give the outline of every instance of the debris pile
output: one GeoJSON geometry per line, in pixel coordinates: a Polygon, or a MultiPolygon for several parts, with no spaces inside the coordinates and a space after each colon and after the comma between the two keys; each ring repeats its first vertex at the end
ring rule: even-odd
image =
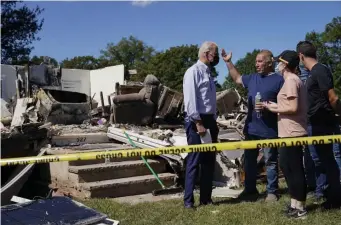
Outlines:
{"type": "Polygon", "coordinates": [[[105,125],[100,125],[94,126],[90,124],[86,123],[82,123],[84,124],[80,124],[76,125],[77,124],[69,125],[63,125],[59,124],[53,125],[50,127],[50,135],[52,136],[56,136],[68,134],[83,133],[90,133],[103,132],[107,132],[108,127],[105,125]]]}
{"type": "MultiPolygon", "coordinates": [[[[50,147],[70,148],[65,152],[73,151],[74,147],[102,143],[102,147],[108,142],[114,141],[122,145],[130,145],[129,141],[122,131],[123,128],[139,148],[156,148],[166,146],[173,146],[188,145],[183,124],[183,94],[163,85],[154,75],[147,75],[143,83],[136,82],[132,83],[113,83],[113,92],[107,96],[107,105],[104,100],[104,92],[100,91],[100,105],[92,96],[82,93],[63,88],[63,73],[61,68],[54,68],[45,64],[35,66],[21,67],[12,71],[16,77],[12,99],[1,99],[1,133],[7,133],[9,138],[13,132],[23,135],[25,129],[31,131],[25,135],[37,136],[36,134],[44,130],[43,138],[47,140],[50,147]]],[[[237,141],[243,138],[242,131],[247,114],[246,103],[234,88],[217,93],[217,112],[219,116],[217,121],[221,130],[219,136],[220,142],[237,141]]],[[[241,180],[240,172],[242,151],[225,151],[218,153],[215,180],[215,186],[239,187],[241,180]]],[[[185,154],[170,153],[159,156],[167,162],[172,171],[176,176],[175,182],[177,186],[183,184],[185,154]]],[[[53,152],[52,148],[47,152],[53,152]]],[[[83,89],[82,85],[78,89],[83,89]]]]}

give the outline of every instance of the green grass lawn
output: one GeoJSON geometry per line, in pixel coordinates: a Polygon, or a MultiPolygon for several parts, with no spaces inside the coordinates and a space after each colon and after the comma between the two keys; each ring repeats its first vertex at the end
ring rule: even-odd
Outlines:
{"type": "MultiPolygon", "coordinates": [[[[266,203],[262,201],[251,203],[238,203],[232,199],[225,199],[219,198],[214,200],[222,203],[217,205],[200,207],[195,211],[189,211],[184,209],[182,199],[172,200],[166,200],[150,203],[142,203],[134,205],[117,203],[116,201],[108,199],[92,199],[83,201],[86,205],[107,214],[111,218],[120,221],[120,225],[131,225],[138,224],[149,225],[165,224],[180,225],[184,224],[192,225],[196,224],[215,225],[219,224],[236,225],[275,225],[280,224],[335,225],[341,225],[341,210],[323,211],[315,206],[312,202],[308,201],[309,216],[304,220],[296,220],[286,218],[281,211],[283,210],[285,204],[290,200],[288,194],[283,194],[281,200],[275,203],[266,203]]],[[[259,186],[259,190],[264,190],[264,186],[259,186]]]]}

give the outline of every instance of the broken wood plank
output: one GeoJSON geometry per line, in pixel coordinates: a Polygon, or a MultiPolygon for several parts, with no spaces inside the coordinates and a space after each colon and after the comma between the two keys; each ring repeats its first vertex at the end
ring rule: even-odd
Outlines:
{"type": "Polygon", "coordinates": [[[27,107],[27,105],[33,101],[33,99],[31,98],[19,98],[21,99],[17,99],[16,105],[14,113],[11,124],[11,128],[18,126],[20,126],[24,123],[24,119],[23,115],[26,111],[27,107]]]}

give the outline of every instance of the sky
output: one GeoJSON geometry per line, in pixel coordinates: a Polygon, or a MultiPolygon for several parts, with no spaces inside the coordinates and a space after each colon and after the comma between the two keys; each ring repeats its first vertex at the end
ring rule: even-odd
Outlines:
{"type": "MultiPolygon", "coordinates": [[[[152,46],[157,50],[165,50],[170,47],[186,44],[200,44],[207,40],[216,42],[219,47],[233,53],[232,62],[236,61],[255,49],[269,49],[276,55],[287,49],[294,49],[299,40],[303,40],[306,33],[314,30],[320,32],[324,30],[325,25],[331,21],[333,17],[341,16],[341,1],[323,2],[245,2],[241,1],[237,2],[202,2],[134,2],[130,1],[122,2],[98,2],[63,1],[57,2],[37,1],[24,3],[31,7],[39,6],[45,9],[42,15],[45,21],[42,29],[38,35],[42,40],[33,43],[34,49],[30,55],[47,56],[55,58],[59,61],[76,56],[92,55],[98,58],[101,49],[105,49],[108,43],[117,43],[124,37],[132,35],[152,46]]],[[[216,68],[219,73],[218,81],[222,83],[228,73],[227,69],[222,59],[216,68]]]]}

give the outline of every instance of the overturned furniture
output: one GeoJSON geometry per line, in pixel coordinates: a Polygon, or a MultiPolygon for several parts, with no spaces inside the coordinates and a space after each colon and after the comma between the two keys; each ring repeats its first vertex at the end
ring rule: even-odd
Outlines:
{"type": "Polygon", "coordinates": [[[178,118],[182,108],[183,102],[183,94],[174,90],[171,89],[165,86],[163,86],[160,97],[158,103],[158,109],[157,116],[162,118],[166,121],[172,122],[174,120],[178,118]]]}
{"type": "Polygon", "coordinates": [[[148,75],[145,79],[144,84],[134,83],[130,83],[126,85],[121,85],[117,83],[115,87],[115,91],[116,95],[113,100],[114,105],[112,108],[111,123],[126,123],[138,125],[150,125],[153,121],[155,117],[160,118],[166,122],[176,122],[179,118],[181,114],[183,105],[183,94],[168,87],[161,84],[154,75],[148,75]],[[129,117],[127,114],[129,112],[129,117]]]}
{"type": "Polygon", "coordinates": [[[241,97],[236,89],[228,89],[217,93],[217,107],[218,113],[220,117],[217,120],[217,122],[220,126],[236,130],[243,139],[244,137],[243,130],[246,118],[247,118],[247,104],[243,98],[241,97]]]}
{"type": "Polygon", "coordinates": [[[122,95],[134,93],[139,93],[140,90],[144,87],[143,84],[144,83],[133,83],[129,82],[129,83],[125,85],[121,85],[117,82],[115,85],[115,91],[116,95],[122,95]]]}
{"type": "Polygon", "coordinates": [[[229,89],[219,92],[217,92],[217,110],[218,110],[220,115],[225,116],[230,113],[231,113],[237,109],[242,99],[238,92],[237,93],[236,89],[229,89]]]}
{"type": "Polygon", "coordinates": [[[85,94],[75,92],[71,92],[59,90],[43,89],[39,89],[36,95],[40,103],[39,111],[44,117],[46,122],[50,122],[54,124],[81,124],[84,120],[89,119],[90,106],[88,98],[85,94]]]}
{"type": "Polygon", "coordinates": [[[144,81],[144,87],[137,93],[133,93],[121,95],[116,95],[113,99],[113,105],[111,111],[111,123],[128,123],[138,125],[148,125],[152,123],[157,111],[158,101],[160,89],[160,81],[156,77],[152,75],[148,75],[144,81]]]}

